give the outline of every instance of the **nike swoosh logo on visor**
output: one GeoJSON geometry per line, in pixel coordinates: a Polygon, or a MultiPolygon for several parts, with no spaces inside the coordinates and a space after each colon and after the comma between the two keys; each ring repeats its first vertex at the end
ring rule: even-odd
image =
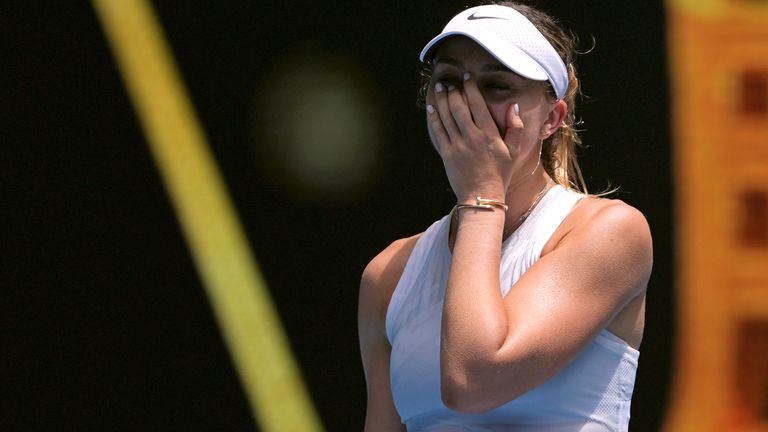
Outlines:
{"type": "Polygon", "coordinates": [[[466,18],[468,19],[466,20],[470,20],[489,19],[493,19],[506,20],[506,18],[491,16],[476,16],[476,12],[466,18]]]}

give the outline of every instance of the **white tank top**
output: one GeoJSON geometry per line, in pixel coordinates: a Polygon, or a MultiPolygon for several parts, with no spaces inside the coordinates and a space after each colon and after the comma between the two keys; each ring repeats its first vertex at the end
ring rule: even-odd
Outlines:
{"type": "MultiPolygon", "coordinates": [[[[411,254],[390,302],[386,318],[386,332],[392,347],[390,363],[390,380],[394,402],[402,421],[410,432],[488,432],[492,431],[537,432],[606,432],[627,431],[631,401],[639,352],[608,331],[604,329],[569,366],[546,382],[502,406],[479,414],[459,413],[448,408],[441,402],[439,357],[442,308],[451,258],[448,243],[450,215],[446,215],[422,234],[411,254]]],[[[524,223],[502,245],[500,277],[502,295],[506,295],[523,273],[539,259],[542,249],[582,195],[568,190],[558,185],[549,190],[524,223]]]]}

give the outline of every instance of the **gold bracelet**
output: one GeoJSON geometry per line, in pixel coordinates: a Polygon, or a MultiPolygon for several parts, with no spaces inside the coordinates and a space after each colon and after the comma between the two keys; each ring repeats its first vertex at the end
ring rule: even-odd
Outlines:
{"type": "Polygon", "coordinates": [[[464,208],[471,208],[488,210],[492,210],[495,208],[500,208],[506,212],[508,210],[508,206],[504,203],[499,201],[488,199],[484,199],[477,195],[475,204],[460,204],[456,205],[456,211],[460,210],[464,208]]]}

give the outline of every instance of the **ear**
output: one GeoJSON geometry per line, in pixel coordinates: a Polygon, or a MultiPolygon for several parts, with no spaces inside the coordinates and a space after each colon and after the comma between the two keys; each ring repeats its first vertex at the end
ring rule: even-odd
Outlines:
{"type": "Polygon", "coordinates": [[[562,100],[559,100],[552,105],[544,123],[542,127],[541,136],[542,139],[546,139],[557,131],[561,125],[567,113],[568,109],[567,103],[562,100]]]}

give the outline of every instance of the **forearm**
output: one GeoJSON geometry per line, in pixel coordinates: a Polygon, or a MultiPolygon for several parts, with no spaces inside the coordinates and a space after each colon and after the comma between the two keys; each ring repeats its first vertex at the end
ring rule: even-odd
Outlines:
{"type": "Polygon", "coordinates": [[[461,211],[455,239],[451,268],[449,273],[443,310],[441,345],[441,357],[444,373],[454,379],[461,381],[475,368],[481,368],[493,359],[503,344],[508,332],[508,322],[499,288],[499,273],[501,246],[504,222],[504,212],[499,210],[483,210],[465,209],[461,211]]]}

